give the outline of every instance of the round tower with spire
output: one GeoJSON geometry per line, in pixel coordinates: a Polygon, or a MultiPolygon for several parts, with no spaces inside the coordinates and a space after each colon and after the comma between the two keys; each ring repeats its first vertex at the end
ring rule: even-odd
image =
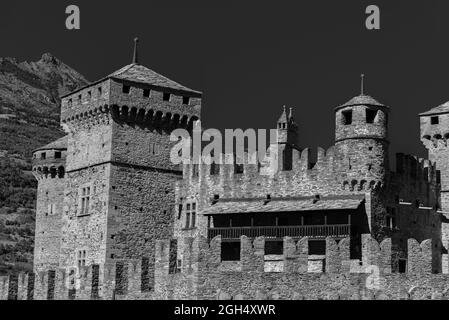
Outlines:
{"type": "Polygon", "coordinates": [[[373,188],[384,184],[388,170],[388,116],[389,108],[385,105],[379,102],[364,92],[364,77],[362,74],[361,85],[361,94],[353,98],[346,103],[335,108],[336,130],[336,149],[338,157],[339,169],[344,180],[344,184],[349,188],[356,186],[361,189],[367,188],[373,188]]]}

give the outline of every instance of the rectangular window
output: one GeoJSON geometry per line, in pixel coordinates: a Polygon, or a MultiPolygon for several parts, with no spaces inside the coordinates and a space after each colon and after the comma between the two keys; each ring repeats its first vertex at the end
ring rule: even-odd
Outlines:
{"type": "Polygon", "coordinates": [[[80,95],[82,94],[78,95],[78,99],[79,103],[82,103],[82,95],[80,95]]]}
{"type": "Polygon", "coordinates": [[[169,93],[164,93],[163,96],[163,101],[170,101],[171,94],[169,93]]]}
{"type": "Polygon", "coordinates": [[[47,215],[52,215],[56,214],[56,204],[48,204],[47,213],[46,215],[49,216],[47,215]]]}
{"type": "Polygon", "coordinates": [[[367,109],[366,110],[366,123],[370,124],[374,123],[375,117],[376,119],[377,111],[378,110],[367,109]]]}
{"type": "Polygon", "coordinates": [[[180,204],[178,206],[178,220],[181,219],[182,212],[183,208],[183,206],[184,205],[180,204]]]}
{"type": "Polygon", "coordinates": [[[436,125],[439,124],[439,118],[438,116],[435,116],[431,117],[431,123],[432,125],[436,125]]]}
{"type": "Polygon", "coordinates": [[[391,217],[389,216],[386,217],[386,221],[385,223],[387,228],[391,228],[391,217]]]}
{"type": "Polygon", "coordinates": [[[44,160],[46,159],[46,153],[44,152],[42,153],[41,154],[41,159],[44,160]]]}
{"type": "Polygon", "coordinates": [[[92,97],[92,92],[90,91],[88,91],[88,100],[90,101],[92,97]]]}
{"type": "Polygon", "coordinates": [[[185,105],[189,105],[190,99],[189,97],[183,97],[183,104],[185,105]]]}
{"type": "Polygon", "coordinates": [[[85,267],[86,265],[86,250],[79,250],[77,253],[78,268],[85,267]]]}
{"type": "Polygon", "coordinates": [[[129,94],[130,92],[130,88],[132,88],[128,85],[123,85],[122,90],[122,92],[125,94],[129,94]]]}
{"type": "Polygon", "coordinates": [[[186,229],[189,228],[190,224],[190,215],[191,205],[189,204],[187,204],[186,209],[186,214],[185,227],[186,229]]]}
{"type": "Polygon", "coordinates": [[[194,178],[199,176],[199,164],[193,164],[192,171],[193,169],[193,176],[194,178]]]}
{"type": "Polygon", "coordinates": [[[60,159],[61,157],[61,152],[55,152],[55,159],[60,159]]]}
{"type": "Polygon", "coordinates": [[[214,175],[219,174],[219,166],[214,162],[212,162],[210,166],[210,175],[214,175]]]}
{"type": "Polygon", "coordinates": [[[196,217],[197,219],[196,210],[196,203],[194,202],[192,203],[187,203],[186,208],[186,212],[185,229],[189,229],[197,227],[196,226],[196,217]]]}
{"type": "Polygon", "coordinates": [[[155,155],[159,155],[161,151],[161,148],[159,144],[155,143],[150,143],[150,147],[149,150],[150,154],[155,155]]]}
{"type": "Polygon", "coordinates": [[[399,259],[398,264],[399,273],[406,273],[407,269],[407,260],[403,259],[399,259]]]}
{"type": "Polygon", "coordinates": [[[91,193],[91,188],[89,187],[83,187],[81,193],[81,202],[80,215],[87,215],[89,214],[89,210],[91,193]]]}
{"type": "Polygon", "coordinates": [[[234,171],[235,169],[234,173],[237,174],[243,174],[244,172],[244,165],[242,164],[238,164],[236,163],[234,167],[234,171]]]}
{"type": "Polygon", "coordinates": [[[143,92],[143,97],[147,97],[146,98],[150,97],[150,94],[151,90],[149,89],[144,89],[143,92]]]}
{"type": "Polygon", "coordinates": [[[195,228],[196,226],[196,203],[192,203],[191,220],[191,228],[195,228]]]}
{"type": "Polygon", "coordinates": [[[348,125],[352,124],[352,110],[347,110],[342,112],[342,121],[343,125],[348,125]]]}
{"type": "Polygon", "coordinates": [[[102,87],[98,87],[98,96],[101,97],[102,95],[102,87]]]}

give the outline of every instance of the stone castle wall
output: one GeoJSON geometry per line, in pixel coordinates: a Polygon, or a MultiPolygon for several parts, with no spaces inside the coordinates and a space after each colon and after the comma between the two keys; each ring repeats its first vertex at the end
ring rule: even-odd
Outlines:
{"type": "Polygon", "coordinates": [[[85,261],[87,265],[93,263],[100,264],[105,263],[106,254],[107,224],[110,182],[111,170],[111,164],[103,164],[67,173],[67,179],[65,187],[64,206],[62,224],[62,237],[60,257],[60,267],[73,267],[77,265],[77,256],[79,251],[86,251],[85,261]],[[81,213],[81,196],[82,190],[88,186],[90,189],[90,200],[89,211],[86,215],[81,213]]]}
{"type": "Polygon", "coordinates": [[[150,269],[154,271],[154,245],[157,239],[163,238],[173,233],[174,184],[179,175],[115,165],[112,170],[109,214],[107,218],[107,233],[108,241],[107,260],[146,257],[150,262],[150,269]]]}
{"type": "Polygon", "coordinates": [[[36,224],[34,250],[34,268],[37,270],[45,270],[59,266],[59,260],[62,231],[62,219],[63,205],[65,182],[65,178],[54,177],[56,178],[42,176],[39,180],[37,193],[36,214],[36,224]]]}
{"type": "MultiPolygon", "coordinates": [[[[377,236],[378,241],[388,237],[393,238],[394,246],[401,249],[405,255],[407,244],[407,239],[413,237],[422,240],[431,238],[438,242],[441,222],[435,208],[436,172],[434,164],[429,161],[398,153],[396,172],[389,172],[370,175],[367,166],[354,167],[350,170],[344,165],[348,163],[341,158],[340,147],[331,147],[326,151],[319,147],[317,151],[317,163],[311,164],[311,152],[308,148],[302,151],[292,150],[292,170],[280,170],[273,175],[264,174],[264,168],[246,162],[243,166],[243,173],[236,174],[232,164],[215,165],[215,173],[211,175],[211,166],[203,163],[198,166],[192,165],[184,165],[183,180],[176,183],[176,207],[183,202],[196,201],[200,212],[211,207],[216,196],[220,199],[238,199],[253,198],[266,199],[268,195],[272,198],[305,197],[314,198],[317,194],[322,198],[344,196],[358,196],[365,199],[364,210],[370,227],[367,231],[377,236]],[[387,226],[387,216],[395,209],[395,227],[387,226]]],[[[175,208],[174,216],[175,226],[175,237],[181,237],[201,235],[206,236],[208,218],[199,214],[196,230],[184,230],[184,216],[175,208]]],[[[223,162],[230,159],[231,155],[223,155],[223,162]]]]}
{"type": "MultiPolygon", "coordinates": [[[[446,250],[449,248],[449,180],[449,149],[447,146],[447,140],[449,137],[449,115],[447,114],[429,113],[424,116],[420,116],[421,140],[428,151],[429,157],[431,161],[436,163],[436,170],[438,170],[438,199],[439,209],[443,217],[443,222],[440,231],[442,240],[442,244],[446,250]],[[438,123],[432,124],[432,117],[438,117],[438,123]]],[[[444,272],[449,272],[449,261],[448,254],[444,254],[443,257],[444,272]]]]}
{"type": "Polygon", "coordinates": [[[325,271],[321,273],[308,273],[308,240],[304,238],[296,242],[289,238],[284,238],[284,250],[282,268],[276,272],[266,272],[264,254],[264,238],[257,238],[253,242],[243,236],[241,240],[241,256],[236,269],[229,271],[221,260],[221,238],[217,237],[209,243],[203,237],[183,239],[186,261],[179,271],[173,263],[176,258],[176,242],[169,240],[157,241],[155,258],[154,285],[150,283],[150,273],[148,269],[148,260],[120,260],[100,265],[93,265],[82,269],[75,277],[60,268],[34,274],[21,274],[17,276],[0,277],[0,300],[13,299],[25,300],[96,299],[108,300],[113,299],[213,299],[229,299],[242,300],[263,299],[448,299],[449,279],[446,274],[432,274],[432,240],[426,240],[420,243],[413,239],[408,240],[408,265],[406,273],[391,273],[391,240],[387,239],[380,244],[368,235],[363,235],[363,256],[361,260],[349,260],[349,239],[344,239],[338,242],[330,238],[326,239],[325,271]]]}

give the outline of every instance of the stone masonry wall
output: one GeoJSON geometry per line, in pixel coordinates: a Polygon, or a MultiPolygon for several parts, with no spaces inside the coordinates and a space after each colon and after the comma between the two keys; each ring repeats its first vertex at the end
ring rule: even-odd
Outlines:
{"type": "MultiPolygon", "coordinates": [[[[420,244],[414,239],[409,240],[408,273],[391,273],[391,240],[385,240],[380,245],[367,234],[363,238],[363,256],[360,262],[349,260],[349,238],[338,243],[331,239],[326,240],[326,273],[307,273],[307,240],[303,239],[296,244],[291,238],[284,239],[284,272],[264,272],[264,238],[258,238],[253,243],[243,236],[241,241],[240,271],[220,271],[220,254],[221,240],[218,236],[208,244],[206,240],[200,238],[194,239],[189,253],[184,253],[185,257],[198,256],[198,262],[181,281],[183,269],[180,274],[170,275],[167,266],[169,262],[167,249],[158,251],[157,261],[156,280],[162,282],[156,284],[155,299],[182,299],[189,296],[201,299],[368,299],[423,299],[448,298],[449,278],[442,274],[432,274],[432,248],[430,239],[420,244]],[[195,292],[185,292],[189,286],[175,286],[188,278],[199,283],[196,287],[191,283],[189,287],[198,290],[195,292]]],[[[167,248],[163,241],[157,245],[167,248]]]]}
{"type": "Polygon", "coordinates": [[[176,271],[171,268],[171,240],[161,240],[157,242],[155,258],[155,286],[151,291],[147,284],[150,276],[145,271],[146,265],[144,261],[136,260],[116,260],[100,265],[92,265],[81,269],[74,276],[63,269],[56,269],[34,274],[21,274],[17,277],[0,277],[0,300],[12,299],[27,300],[60,300],[75,299],[79,300],[100,299],[104,300],[143,299],[211,299],[216,300],[231,299],[240,300],[263,299],[406,299],[418,300],[425,299],[449,299],[449,277],[444,274],[432,274],[432,243],[429,239],[420,243],[410,238],[408,245],[408,269],[406,273],[391,273],[391,241],[385,239],[380,245],[367,234],[363,238],[363,256],[361,261],[349,260],[349,239],[342,240],[338,243],[329,237],[326,241],[326,270],[321,273],[309,273],[307,268],[308,252],[308,242],[306,238],[296,242],[289,238],[284,238],[284,266],[281,272],[265,272],[264,263],[264,238],[256,238],[253,243],[246,237],[241,238],[241,250],[240,267],[234,271],[224,271],[220,267],[221,238],[217,237],[209,243],[202,237],[183,239],[184,243],[186,261],[181,270],[176,271]]]}
{"type": "MultiPolygon", "coordinates": [[[[449,149],[447,145],[447,140],[449,137],[449,114],[437,114],[433,115],[420,116],[421,139],[429,154],[429,160],[436,163],[436,168],[439,172],[439,186],[440,195],[438,201],[440,209],[444,218],[440,231],[442,240],[442,244],[447,251],[449,248],[449,168],[449,149]],[[438,117],[438,124],[432,124],[430,118],[434,116],[438,117]]],[[[448,274],[449,271],[449,262],[448,255],[447,253],[443,255],[443,271],[448,274]]]]}
{"type": "Polygon", "coordinates": [[[52,269],[59,266],[59,259],[61,242],[62,228],[62,218],[65,180],[64,178],[48,178],[41,177],[38,182],[36,213],[36,222],[34,252],[34,270],[36,271],[52,269]]]}
{"type": "Polygon", "coordinates": [[[62,230],[62,219],[65,182],[65,170],[66,150],[62,145],[60,149],[41,149],[34,152],[32,161],[33,167],[33,174],[38,182],[36,208],[36,223],[35,234],[34,257],[34,262],[33,266],[35,271],[46,270],[59,266],[59,260],[62,230]]]}
{"type": "Polygon", "coordinates": [[[173,233],[173,221],[174,193],[173,186],[178,176],[168,173],[115,165],[112,166],[107,238],[108,239],[107,260],[115,259],[136,258],[147,257],[150,262],[150,271],[153,270],[154,253],[155,241],[173,233]]]}
{"type": "Polygon", "coordinates": [[[79,251],[86,251],[86,264],[96,263],[99,264],[105,263],[106,253],[106,244],[108,208],[111,168],[111,164],[103,164],[67,173],[66,185],[64,199],[61,252],[60,263],[60,267],[75,267],[77,264],[77,255],[79,251]],[[90,205],[88,214],[81,215],[81,198],[82,188],[90,187],[90,205]]]}

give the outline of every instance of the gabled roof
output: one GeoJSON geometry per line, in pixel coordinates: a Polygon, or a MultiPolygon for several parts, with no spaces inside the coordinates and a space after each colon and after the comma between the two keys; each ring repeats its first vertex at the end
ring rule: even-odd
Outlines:
{"type": "Polygon", "coordinates": [[[360,95],[353,98],[344,104],[337,107],[336,109],[339,109],[351,106],[362,105],[374,106],[383,107],[387,107],[387,106],[379,102],[375,99],[372,97],[368,95],[360,95]]]}
{"type": "Polygon", "coordinates": [[[420,114],[420,116],[425,116],[429,115],[445,113],[449,113],[449,101],[447,102],[446,102],[425,112],[420,114]]]}
{"type": "Polygon", "coordinates": [[[61,138],[44,146],[37,149],[33,150],[33,152],[43,150],[63,150],[67,149],[68,141],[68,136],[65,136],[61,138]]]}

